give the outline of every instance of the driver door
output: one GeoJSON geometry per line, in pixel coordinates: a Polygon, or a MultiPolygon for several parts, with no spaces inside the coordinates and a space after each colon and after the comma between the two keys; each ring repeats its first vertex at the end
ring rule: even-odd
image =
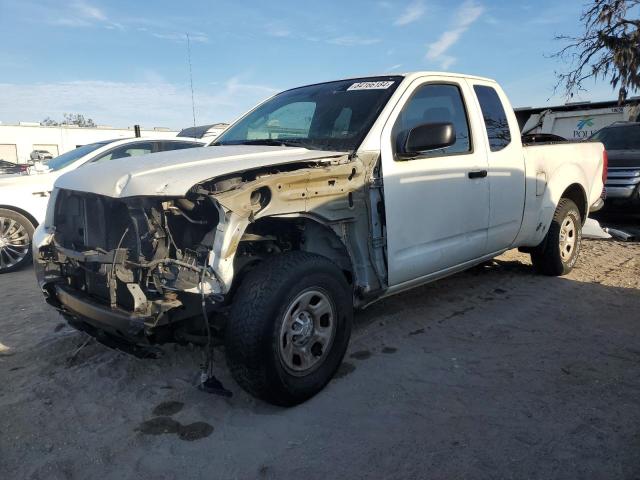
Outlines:
{"type": "Polygon", "coordinates": [[[445,274],[452,269],[487,254],[487,236],[489,221],[489,185],[486,177],[488,166],[487,154],[480,135],[481,119],[475,110],[467,108],[474,105],[466,82],[450,77],[430,77],[414,82],[404,93],[383,130],[381,148],[386,220],[389,286],[393,287],[425,277],[445,274]],[[411,129],[422,124],[451,122],[456,132],[456,143],[443,149],[421,152],[412,158],[400,156],[401,145],[411,129]]]}

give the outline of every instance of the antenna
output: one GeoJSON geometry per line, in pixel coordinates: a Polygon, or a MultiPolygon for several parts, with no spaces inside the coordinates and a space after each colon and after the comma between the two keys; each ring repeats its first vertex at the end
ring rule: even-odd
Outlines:
{"type": "MultiPolygon", "coordinates": [[[[194,129],[196,126],[196,118],[195,111],[194,92],[193,83],[192,68],[191,57],[190,38],[188,33],[186,33],[187,42],[189,73],[190,81],[191,95],[192,105],[193,125],[194,129]]],[[[195,131],[194,134],[195,136],[195,131]]]]}

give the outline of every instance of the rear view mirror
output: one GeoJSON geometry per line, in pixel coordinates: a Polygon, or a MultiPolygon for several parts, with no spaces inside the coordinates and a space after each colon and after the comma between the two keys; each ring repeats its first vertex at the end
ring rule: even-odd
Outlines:
{"type": "Polygon", "coordinates": [[[405,140],[401,154],[408,155],[415,155],[424,151],[440,149],[453,145],[456,141],[456,137],[455,128],[451,122],[444,123],[432,123],[420,125],[411,129],[405,140]]]}

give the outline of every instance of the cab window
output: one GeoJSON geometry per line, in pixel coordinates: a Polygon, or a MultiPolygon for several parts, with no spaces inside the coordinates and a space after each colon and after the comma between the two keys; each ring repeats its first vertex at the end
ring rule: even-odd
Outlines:
{"type": "Polygon", "coordinates": [[[393,128],[393,134],[396,139],[395,147],[397,152],[405,141],[411,129],[418,126],[431,123],[452,123],[455,129],[456,139],[455,143],[449,147],[420,153],[420,157],[436,156],[467,153],[471,151],[470,133],[467,115],[460,89],[456,85],[446,84],[428,84],[418,88],[414,94],[404,107],[393,128]]]}

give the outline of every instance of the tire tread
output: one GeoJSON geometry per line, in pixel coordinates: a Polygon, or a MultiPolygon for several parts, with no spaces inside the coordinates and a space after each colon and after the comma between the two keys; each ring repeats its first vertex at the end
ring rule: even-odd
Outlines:
{"type": "MultiPolygon", "coordinates": [[[[571,267],[567,267],[562,261],[558,249],[558,245],[556,241],[550,239],[555,239],[559,237],[561,225],[568,211],[575,210],[578,215],[578,223],[582,222],[581,221],[580,213],[576,205],[571,199],[565,198],[561,198],[555,211],[551,224],[543,242],[531,252],[531,257],[532,263],[537,272],[549,276],[559,276],[567,274],[571,271],[571,267]]],[[[579,252],[580,243],[578,240],[576,256],[579,252]]],[[[576,228],[580,228],[579,224],[576,228]]]]}
{"type": "Polygon", "coordinates": [[[312,253],[294,251],[269,258],[258,265],[245,276],[234,297],[225,338],[227,365],[233,377],[240,386],[252,395],[274,404],[287,405],[299,403],[300,399],[291,397],[280,390],[270,380],[266,366],[265,336],[270,336],[271,324],[264,319],[273,315],[278,309],[277,299],[278,293],[289,282],[296,271],[333,269],[345,286],[349,288],[340,269],[326,258],[312,253]]]}

